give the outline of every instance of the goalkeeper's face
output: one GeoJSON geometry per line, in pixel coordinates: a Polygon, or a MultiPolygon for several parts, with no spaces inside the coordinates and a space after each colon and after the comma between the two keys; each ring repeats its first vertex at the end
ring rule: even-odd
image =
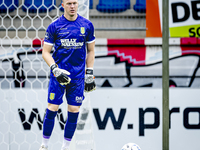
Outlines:
{"type": "Polygon", "coordinates": [[[78,0],[63,0],[62,6],[63,6],[66,16],[67,15],[71,17],[72,17],[77,14],[78,6],[78,0]]]}

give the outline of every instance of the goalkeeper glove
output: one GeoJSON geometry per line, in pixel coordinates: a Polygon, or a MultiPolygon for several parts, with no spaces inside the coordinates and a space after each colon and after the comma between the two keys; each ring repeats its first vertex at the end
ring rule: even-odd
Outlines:
{"type": "Polygon", "coordinates": [[[96,86],[94,78],[95,78],[93,75],[93,69],[86,69],[85,82],[85,92],[90,92],[96,89],[96,86]]]}
{"type": "Polygon", "coordinates": [[[52,64],[50,67],[52,71],[58,82],[62,85],[66,85],[70,83],[71,79],[71,78],[66,75],[70,75],[71,74],[67,71],[63,69],[58,68],[56,64],[52,64]]]}

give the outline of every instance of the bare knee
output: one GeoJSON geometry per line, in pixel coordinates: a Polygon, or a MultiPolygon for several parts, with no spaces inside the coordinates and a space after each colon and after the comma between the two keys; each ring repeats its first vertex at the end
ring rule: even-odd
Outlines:
{"type": "Polygon", "coordinates": [[[68,105],[68,111],[71,112],[75,113],[79,112],[80,106],[78,106],[68,105]]]}
{"type": "Polygon", "coordinates": [[[58,111],[59,107],[59,105],[55,105],[55,104],[48,103],[48,109],[52,111],[58,111]]]}

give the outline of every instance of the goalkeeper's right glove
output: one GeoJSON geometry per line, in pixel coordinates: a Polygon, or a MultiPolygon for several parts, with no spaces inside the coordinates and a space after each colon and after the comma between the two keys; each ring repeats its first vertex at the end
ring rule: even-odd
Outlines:
{"type": "Polygon", "coordinates": [[[66,85],[70,83],[71,79],[71,78],[66,75],[70,75],[71,74],[67,71],[63,69],[58,68],[56,64],[52,64],[50,67],[52,71],[58,82],[62,85],[66,85]]]}
{"type": "Polygon", "coordinates": [[[86,92],[90,92],[96,89],[96,86],[94,78],[95,80],[95,78],[93,74],[93,69],[86,69],[85,82],[85,86],[84,91],[86,92]]]}

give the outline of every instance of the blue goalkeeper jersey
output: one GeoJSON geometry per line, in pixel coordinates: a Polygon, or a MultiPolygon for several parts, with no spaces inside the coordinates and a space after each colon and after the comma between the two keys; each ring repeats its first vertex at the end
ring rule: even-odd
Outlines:
{"type": "MultiPolygon", "coordinates": [[[[94,29],[93,25],[90,21],[83,17],[79,15],[75,21],[70,21],[65,18],[63,14],[62,16],[57,19],[49,25],[46,31],[44,42],[46,44],[50,45],[54,45],[54,51],[52,56],[54,59],[59,68],[64,69],[72,73],[68,76],[72,79],[84,78],[85,73],[86,53],[86,43],[92,43],[95,39],[94,33],[94,29]]],[[[52,73],[51,71],[51,75],[52,77],[52,73]]]]}

